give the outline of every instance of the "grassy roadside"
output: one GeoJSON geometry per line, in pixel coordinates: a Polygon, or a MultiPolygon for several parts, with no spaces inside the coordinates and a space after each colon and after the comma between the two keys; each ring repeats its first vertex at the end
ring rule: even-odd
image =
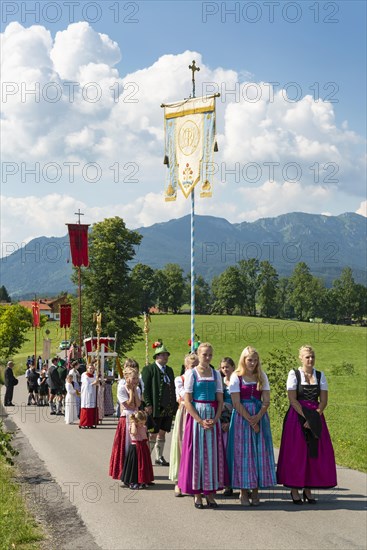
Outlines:
{"type": "Polygon", "coordinates": [[[9,550],[13,549],[26,550],[40,549],[40,543],[44,538],[42,531],[40,527],[27,509],[24,499],[21,493],[21,487],[14,480],[14,467],[8,465],[0,458],[0,484],[1,488],[0,501],[0,523],[1,527],[0,550],[9,550]]]}

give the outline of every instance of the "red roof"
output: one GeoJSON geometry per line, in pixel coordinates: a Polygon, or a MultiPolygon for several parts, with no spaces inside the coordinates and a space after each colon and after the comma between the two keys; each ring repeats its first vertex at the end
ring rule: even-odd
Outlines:
{"type": "MultiPolygon", "coordinates": [[[[33,306],[34,301],[20,301],[19,304],[20,305],[28,309],[32,309],[32,304],[33,306]]],[[[42,303],[38,302],[40,311],[51,311],[51,310],[50,306],[46,304],[41,302],[42,303]]]]}

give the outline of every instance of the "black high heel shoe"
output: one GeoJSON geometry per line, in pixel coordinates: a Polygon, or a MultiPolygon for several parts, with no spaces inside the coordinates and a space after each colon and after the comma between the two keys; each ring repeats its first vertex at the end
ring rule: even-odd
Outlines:
{"type": "Polygon", "coordinates": [[[293,504],[298,505],[303,505],[303,502],[301,498],[297,499],[294,498],[292,492],[290,493],[291,495],[291,499],[292,497],[293,504]]]}
{"type": "Polygon", "coordinates": [[[209,508],[214,508],[212,509],[218,508],[218,506],[217,502],[213,501],[208,501],[210,500],[206,497],[205,497],[208,509],[209,508]]]}
{"type": "Polygon", "coordinates": [[[305,490],[303,490],[303,498],[304,502],[308,502],[310,504],[316,504],[317,502],[317,500],[313,498],[308,497],[306,494],[305,490]]]}

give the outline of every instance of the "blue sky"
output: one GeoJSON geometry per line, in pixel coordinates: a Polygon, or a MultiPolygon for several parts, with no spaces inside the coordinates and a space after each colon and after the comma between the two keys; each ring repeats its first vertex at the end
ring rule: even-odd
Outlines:
{"type": "Polygon", "coordinates": [[[348,210],[366,215],[365,166],[366,30],[366,2],[283,2],[128,2],[107,0],[102,2],[2,2],[3,60],[3,83],[18,86],[18,92],[2,100],[3,142],[2,200],[3,240],[21,243],[41,234],[59,236],[65,233],[64,224],[80,206],[89,224],[114,214],[122,215],[130,228],[147,225],[189,213],[189,205],[183,200],[168,206],[163,201],[165,170],[163,164],[163,114],[159,103],[187,97],[191,90],[191,74],[186,65],[195,57],[202,70],[197,75],[197,95],[206,90],[206,82],[215,83],[223,97],[217,101],[218,111],[217,129],[220,148],[213,199],[198,201],[197,212],[226,217],[233,222],[269,217],[295,210],[336,215],[348,210]],[[21,97],[21,87],[38,81],[43,89],[50,82],[98,82],[102,88],[115,80],[135,92],[136,104],[112,105],[104,96],[98,104],[73,103],[64,96],[58,103],[21,97]],[[81,168],[92,161],[101,166],[102,178],[96,183],[77,172],[73,182],[64,167],[67,162],[79,162],[81,168]],[[243,88],[251,82],[262,95],[258,102],[249,101],[243,88]],[[249,163],[256,163],[260,170],[258,180],[244,177],[242,172],[249,163]],[[113,185],[110,167],[115,163],[123,167],[120,185],[113,185]],[[56,164],[62,168],[61,178],[47,177],[46,167],[56,164]],[[290,162],[299,165],[299,178],[285,169],[290,162]],[[268,162],[277,162],[275,177],[271,178],[266,168],[268,162]],[[266,101],[271,82],[276,82],[273,101],[266,101]],[[40,178],[26,171],[39,162],[40,178]],[[239,165],[240,181],[227,172],[239,165]],[[60,222],[51,215],[56,207],[60,212],[60,222]],[[135,169],[138,177],[127,177],[135,169]],[[238,96],[229,93],[234,88],[238,96]]]}

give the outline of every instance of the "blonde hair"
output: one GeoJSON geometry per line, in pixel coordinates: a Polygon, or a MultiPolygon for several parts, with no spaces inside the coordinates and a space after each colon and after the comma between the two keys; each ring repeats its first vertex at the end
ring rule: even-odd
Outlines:
{"type": "Polygon", "coordinates": [[[254,373],[256,375],[257,383],[257,390],[261,391],[263,386],[264,380],[263,372],[261,366],[261,362],[257,350],[251,346],[247,346],[242,352],[240,357],[236,371],[235,371],[237,375],[243,377],[246,373],[246,357],[257,356],[257,364],[254,373]]]}
{"type": "Polygon", "coordinates": [[[137,369],[129,367],[128,367],[123,370],[123,376],[125,380],[131,376],[135,376],[139,377],[139,372],[137,369]]]}
{"type": "Polygon", "coordinates": [[[135,359],[131,358],[127,358],[124,363],[123,368],[124,369],[128,368],[135,369],[139,371],[139,365],[137,361],[135,359]]]}
{"type": "Polygon", "coordinates": [[[202,342],[204,343],[200,343],[200,345],[198,347],[197,352],[202,348],[207,347],[212,349],[213,352],[214,350],[212,344],[211,344],[208,342],[202,342]]]}
{"type": "Polygon", "coordinates": [[[187,354],[186,354],[184,359],[185,367],[194,363],[195,362],[199,363],[198,362],[198,357],[196,353],[192,352],[187,354]]]}
{"type": "Polygon", "coordinates": [[[126,380],[126,377],[132,374],[136,374],[139,375],[139,365],[137,361],[131,358],[127,358],[124,363],[123,368],[123,376],[126,380]]]}
{"type": "Polygon", "coordinates": [[[299,349],[299,357],[300,359],[303,353],[304,352],[311,352],[315,357],[315,352],[311,345],[305,344],[307,345],[302,345],[299,349]]]}
{"type": "Polygon", "coordinates": [[[132,421],[135,425],[136,424],[140,422],[144,422],[145,423],[147,419],[147,414],[142,410],[137,411],[137,412],[130,415],[130,424],[132,421]]]}

